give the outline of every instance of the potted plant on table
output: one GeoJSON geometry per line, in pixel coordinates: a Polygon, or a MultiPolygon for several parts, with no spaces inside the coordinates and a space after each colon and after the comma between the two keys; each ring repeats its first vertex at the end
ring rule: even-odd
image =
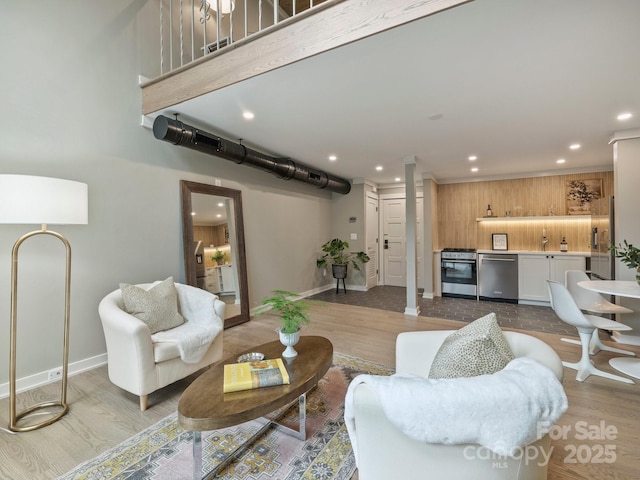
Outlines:
{"type": "Polygon", "coordinates": [[[216,249],[213,256],[210,258],[218,264],[216,265],[223,265],[223,264],[226,259],[226,253],[223,252],[218,249],[216,249]]]}
{"type": "Polygon", "coordinates": [[[311,308],[307,302],[300,300],[295,300],[298,295],[289,291],[281,290],[273,290],[271,296],[263,300],[262,304],[266,306],[270,306],[272,310],[279,314],[281,321],[281,326],[278,331],[281,343],[287,347],[281,356],[288,358],[292,358],[298,355],[293,347],[299,340],[301,327],[309,323],[310,319],[307,312],[311,308]]]}
{"type": "Polygon", "coordinates": [[[355,270],[359,271],[360,267],[359,263],[366,263],[370,261],[370,257],[363,251],[357,252],[350,252],[346,250],[349,248],[349,243],[345,241],[335,238],[325,243],[322,247],[322,251],[325,252],[321,257],[317,259],[317,268],[326,268],[330,260],[332,267],[332,276],[337,280],[346,278],[348,270],[348,265],[351,264],[355,270]]]}
{"type": "Polygon", "coordinates": [[[640,283],[640,249],[636,247],[624,240],[619,246],[611,245],[609,248],[614,254],[616,258],[620,258],[623,263],[629,267],[636,270],[636,280],[639,285],[640,283]]]}

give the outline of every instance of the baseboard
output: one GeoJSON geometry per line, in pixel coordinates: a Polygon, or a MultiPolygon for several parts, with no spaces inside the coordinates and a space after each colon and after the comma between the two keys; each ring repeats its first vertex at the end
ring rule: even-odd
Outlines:
{"type": "MultiPolygon", "coordinates": [[[[48,379],[48,374],[49,370],[20,378],[16,380],[16,392],[19,393],[53,382],[60,381],[59,379],[50,381],[48,379]]],[[[102,354],[75,362],[69,364],[68,369],[68,374],[70,377],[88,370],[107,364],[107,353],[102,354]]],[[[9,381],[0,385],[0,400],[9,396],[9,381]]]]}
{"type": "Polygon", "coordinates": [[[418,317],[420,313],[420,311],[419,307],[412,308],[406,307],[405,308],[404,314],[410,316],[418,317]]]}
{"type": "MultiPolygon", "coordinates": [[[[297,295],[301,298],[307,298],[320,293],[330,290],[335,289],[335,285],[330,284],[326,284],[326,285],[312,289],[302,292],[298,292],[297,295]]],[[[251,309],[250,312],[251,316],[259,315],[266,312],[272,308],[267,305],[260,305],[256,307],[251,309]]],[[[360,291],[366,291],[369,289],[365,286],[359,285],[346,285],[347,290],[360,291]]]]}
{"type": "Polygon", "coordinates": [[[550,302],[546,301],[526,300],[518,300],[517,303],[523,305],[541,306],[550,307],[550,302]]]}

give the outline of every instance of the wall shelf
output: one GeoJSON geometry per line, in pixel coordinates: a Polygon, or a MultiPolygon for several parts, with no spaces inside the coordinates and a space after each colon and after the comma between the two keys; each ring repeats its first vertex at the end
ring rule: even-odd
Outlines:
{"type": "Polygon", "coordinates": [[[532,216],[510,217],[482,217],[476,218],[476,222],[494,222],[498,221],[505,222],[538,222],[545,221],[543,222],[554,221],[581,221],[590,222],[591,218],[590,215],[569,215],[567,216],[532,216]]]}

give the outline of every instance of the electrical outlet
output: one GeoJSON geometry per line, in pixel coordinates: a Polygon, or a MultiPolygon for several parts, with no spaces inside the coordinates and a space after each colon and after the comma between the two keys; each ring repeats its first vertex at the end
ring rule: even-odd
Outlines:
{"type": "Polygon", "coordinates": [[[58,367],[53,369],[48,372],[48,381],[54,381],[58,380],[62,378],[62,367],[58,367]]]}

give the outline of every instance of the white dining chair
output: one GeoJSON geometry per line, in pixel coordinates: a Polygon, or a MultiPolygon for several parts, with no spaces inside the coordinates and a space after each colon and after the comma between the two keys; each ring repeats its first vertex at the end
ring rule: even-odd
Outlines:
{"type": "MultiPolygon", "coordinates": [[[[583,314],[566,287],[562,283],[547,280],[547,284],[552,308],[558,317],[564,322],[577,328],[580,338],[580,342],[582,351],[580,361],[575,363],[562,362],[565,367],[577,370],[576,380],[583,383],[591,374],[626,383],[634,384],[633,380],[597,369],[589,357],[589,349],[593,334],[599,328],[611,330],[620,330],[621,324],[615,321],[593,315],[583,314]]],[[[630,328],[625,325],[626,329],[630,328]]]]}
{"type": "MultiPolygon", "coordinates": [[[[567,270],[565,273],[565,285],[580,310],[587,313],[601,315],[613,315],[633,313],[631,309],[608,301],[600,294],[596,292],[588,290],[579,286],[578,282],[591,280],[586,273],[580,270],[567,270]]],[[[592,356],[602,350],[631,356],[635,356],[634,352],[605,345],[601,342],[598,329],[596,329],[593,334],[590,344],[589,352],[592,356]]],[[[624,331],[630,330],[632,328],[618,322],[620,327],[613,330],[624,331]]],[[[581,344],[578,340],[562,338],[561,340],[570,343],[581,344]]],[[[597,327],[600,329],[611,330],[605,327],[597,327]]]]}

